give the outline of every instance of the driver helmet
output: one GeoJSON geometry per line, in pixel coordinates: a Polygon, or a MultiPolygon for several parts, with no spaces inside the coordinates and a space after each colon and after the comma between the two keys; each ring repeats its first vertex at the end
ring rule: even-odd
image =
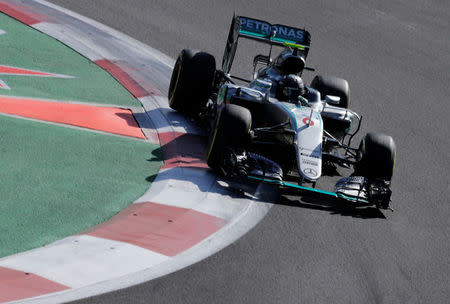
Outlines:
{"type": "Polygon", "coordinates": [[[281,101],[295,102],[296,104],[299,100],[299,96],[305,95],[306,91],[302,78],[299,76],[294,74],[290,74],[282,77],[278,85],[277,95],[277,99],[281,101]]]}

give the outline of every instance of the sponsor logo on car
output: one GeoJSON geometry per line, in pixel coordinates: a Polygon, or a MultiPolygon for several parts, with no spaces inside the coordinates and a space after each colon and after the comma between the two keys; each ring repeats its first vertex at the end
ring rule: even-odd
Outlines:
{"type": "Polygon", "coordinates": [[[303,156],[311,157],[319,159],[321,158],[321,152],[311,150],[303,147],[299,147],[299,148],[301,152],[300,154],[303,156]]]}
{"type": "Polygon", "coordinates": [[[308,176],[313,177],[317,176],[317,171],[312,168],[305,168],[304,170],[303,168],[303,173],[304,173],[308,176]]]}
{"type": "Polygon", "coordinates": [[[307,165],[318,166],[318,162],[312,160],[306,159],[303,158],[302,161],[302,163],[307,165]]]}
{"type": "Polygon", "coordinates": [[[314,126],[314,121],[309,119],[310,118],[305,117],[302,121],[305,125],[314,126]]]}
{"type": "Polygon", "coordinates": [[[272,25],[266,22],[261,21],[242,17],[240,19],[241,27],[242,29],[266,35],[270,35],[271,32],[274,31],[276,32],[276,37],[280,37],[297,41],[303,41],[305,37],[305,31],[282,25],[272,25]]]}

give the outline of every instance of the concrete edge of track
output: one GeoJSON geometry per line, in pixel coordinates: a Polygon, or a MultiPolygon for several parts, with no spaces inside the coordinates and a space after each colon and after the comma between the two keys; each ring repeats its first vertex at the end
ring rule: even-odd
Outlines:
{"type": "MultiPolygon", "coordinates": [[[[0,266],[37,275],[45,279],[69,287],[58,292],[43,292],[34,298],[20,299],[20,302],[39,303],[59,303],[87,297],[131,286],[165,275],[193,264],[215,253],[233,242],[252,228],[266,215],[271,206],[270,202],[275,194],[270,187],[263,185],[250,186],[244,191],[235,191],[232,182],[219,179],[207,169],[203,159],[204,147],[203,132],[197,126],[168,107],[167,100],[160,92],[166,90],[174,60],[148,46],[104,25],[55,5],[41,0],[25,4],[15,0],[5,0],[0,3],[12,8],[7,14],[62,42],[108,71],[141,102],[144,109],[139,113],[134,112],[136,119],[149,140],[158,139],[162,147],[165,164],[146,194],[134,203],[132,209],[163,204],[183,211],[180,222],[190,217],[214,218],[211,230],[209,234],[194,237],[194,242],[175,251],[158,251],[151,242],[141,243],[132,240],[105,236],[118,231],[104,227],[107,223],[81,235],[69,237],[46,246],[0,259],[0,266]],[[75,268],[80,272],[102,259],[106,264],[95,269],[95,280],[89,277],[92,273],[71,273],[75,268]],[[122,262],[133,271],[111,271],[118,261],[122,262]],[[104,259],[103,254],[111,255],[111,245],[124,250],[110,259],[104,259]],[[103,251],[97,251],[91,243],[100,240],[103,251]],[[90,248],[80,254],[80,248],[90,248]],[[61,257],[61,253],[67,254],[66,260],[61,257]],[[147,258],[134,258],[139,254],[147,258]],[[64,261],[53,262],[56,257],[64,261]],[[74,249],[74,243],[81,246],[74,249]]],[[[140,238],[146,237],[138,231],[132,231],[140,238]]],[[[125,214],[128,220],[137,214],[125,214]]],[[[122,220],[120,214],[111,221],[122,220]]],[[[146,228],[141,223],[138,229],[146,228]]]]}

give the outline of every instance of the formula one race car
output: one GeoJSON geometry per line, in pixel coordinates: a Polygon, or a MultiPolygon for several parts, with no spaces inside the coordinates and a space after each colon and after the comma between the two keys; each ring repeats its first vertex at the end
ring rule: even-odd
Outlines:
{"type": "Polygon", "coordinates": [[[355,206],[375,206],[382,209],[389,209],[391,193],[390,186],[395,160],[395,145],[393,139],[388,135],[369,133],[363,139],[357,149],[350,146],[353,137],[360,129],[361,117],[349,109],[349,85],[345,79],[327,76],[316,76],[309,86],[305,86],[301,77],[303,70],[315,70],[304,65],[310,46],[310,34],[306,30],[278,24],[273,25],[260,20],[234,15],[229,32],[221,70],[217,69],[214,57],[206,52],[198,52],[186,49],[181,52],[175,64],[169,87],[169,103],[170,107],[203,123],[209,134],[206,159],[209,166],[220,174],[229,177],[243,177],[257,181],[276,184],[283,188],[292,188],[330,196],[350,202],[355,206]],[[253,79],[249,80],[229,75],[240,37],[258,41],[270,45],[269,55],[255,55],[253,62],[253,79]],[[353,168],[353,174],[337,181],[333,192],[316,189],[316,184],[326,166],[353,168]],[[275,59],[271,58],[272,46],[283,47],[281,52],[275,59]],[[237,85],[233,79],[248,83],[244,86],[237,85]]]}

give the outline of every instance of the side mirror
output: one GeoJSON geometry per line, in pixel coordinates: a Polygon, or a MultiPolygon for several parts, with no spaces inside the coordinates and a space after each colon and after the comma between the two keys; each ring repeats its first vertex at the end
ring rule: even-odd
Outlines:
{"type": "Polygon", "coordinates": [[[326,95],[325,97],[325,101],[330,104],[337,105],[339,105],[341,100],[342,99],[338,96],[330,95],[326,95]]]}

